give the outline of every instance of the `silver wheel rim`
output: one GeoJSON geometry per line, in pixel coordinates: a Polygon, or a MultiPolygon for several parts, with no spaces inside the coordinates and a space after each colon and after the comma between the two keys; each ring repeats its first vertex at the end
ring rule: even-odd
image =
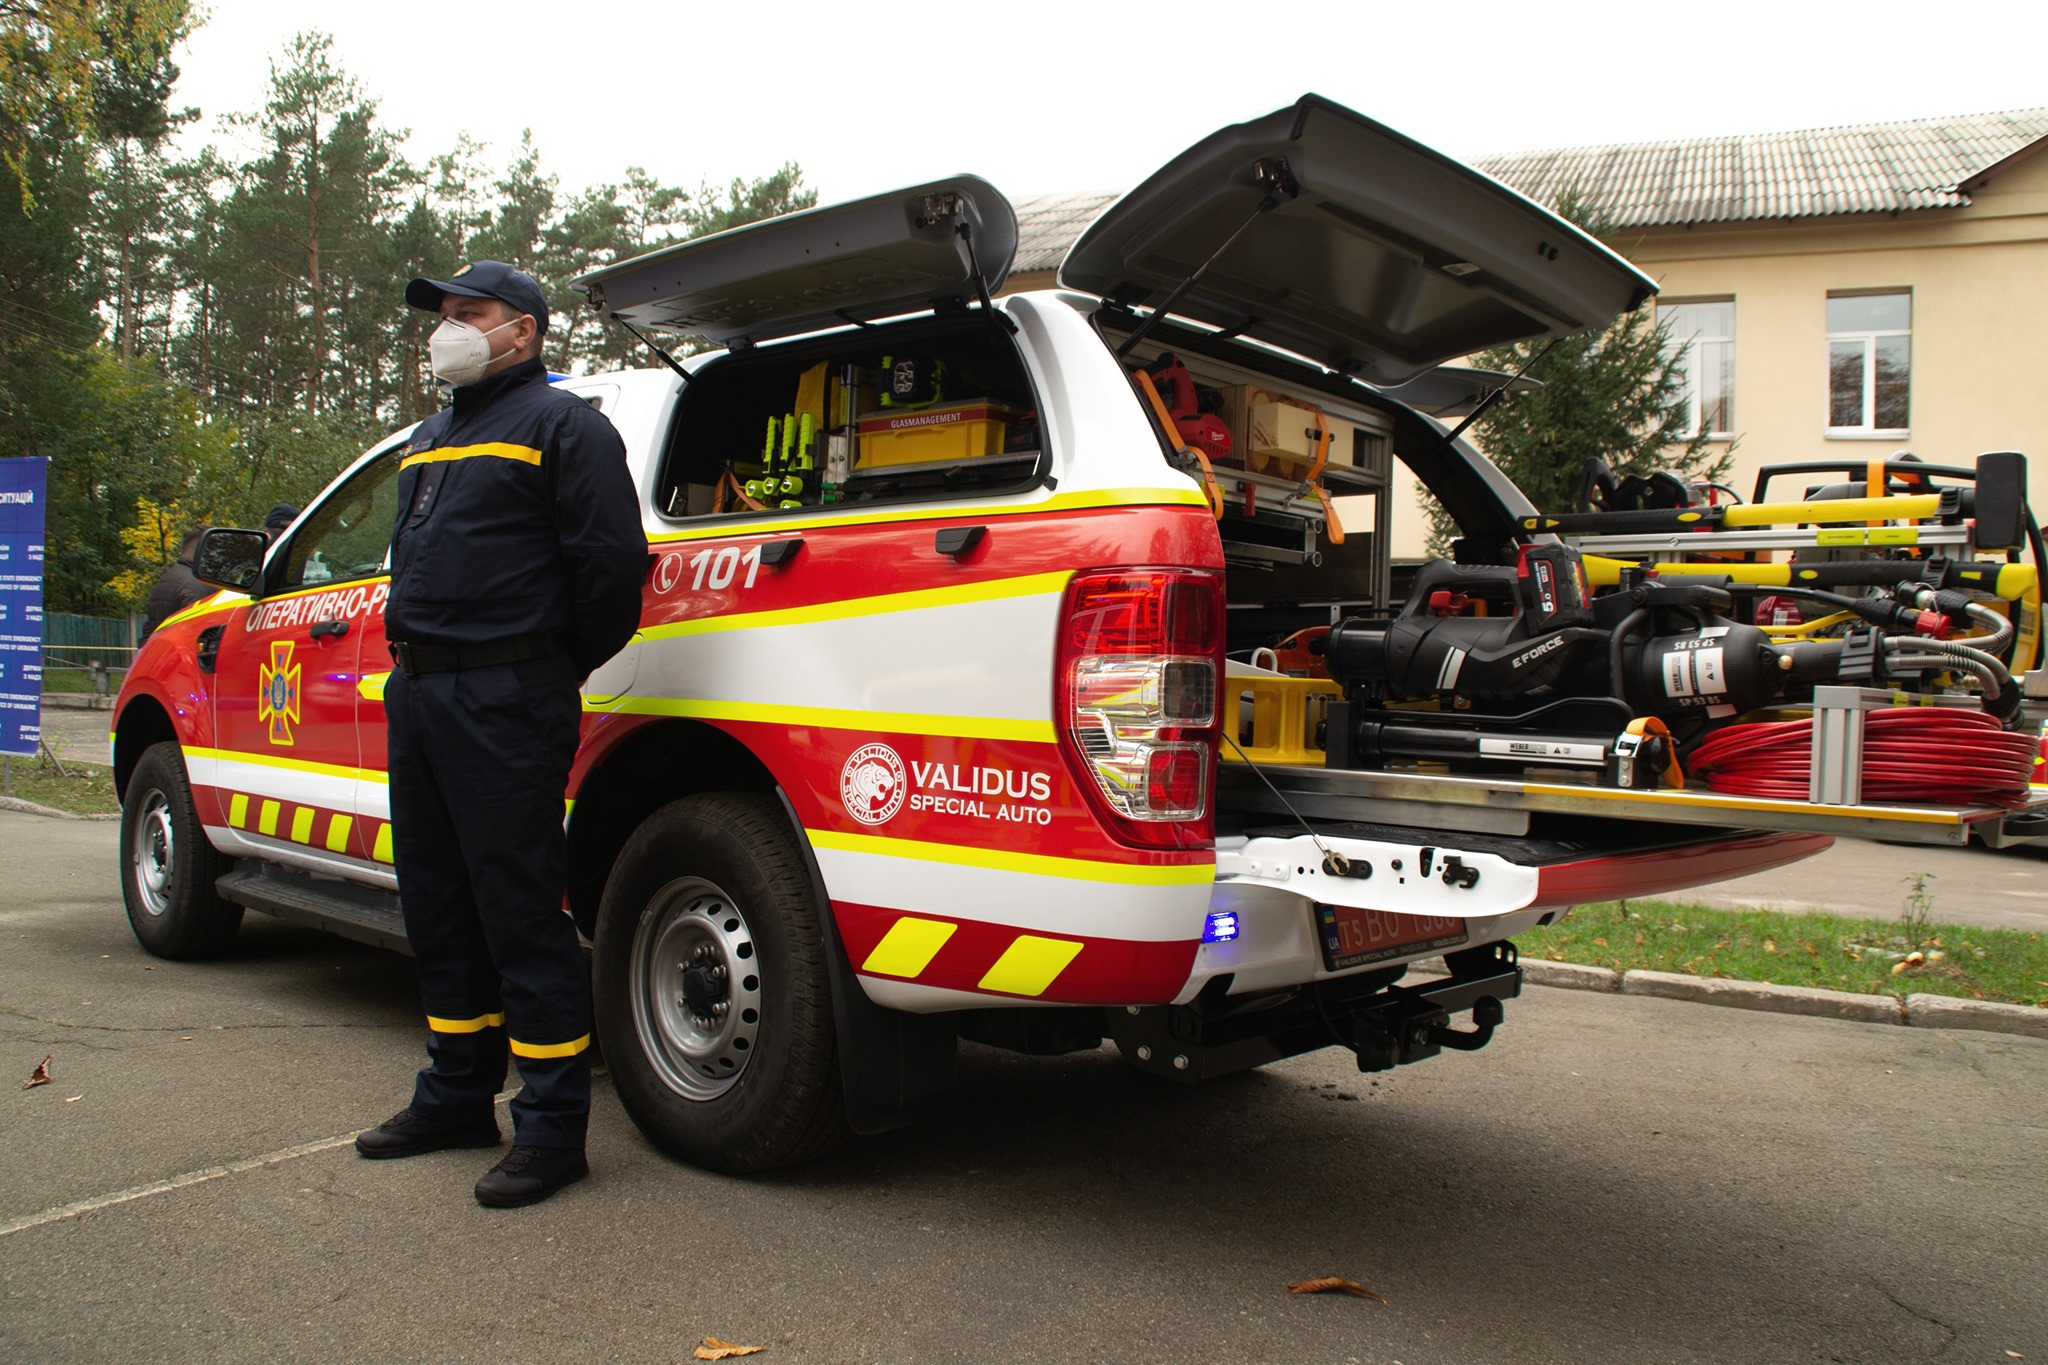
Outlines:
{"type": "Polygon", "coordinates": [[[714,884],[699,878],[682,878],[657,890],[642,914],[633,943],[631,1000],[638,1043],[665,1083],[682,1097],[703,1102],[719,1097],[744,1074],[756,1048],[761,1016],[760,962],[751,928],[731,898],[714,884]]]}
{"type": "Polygon", "coordinates": [[[175,867],[175,838],[168,798],[162,790],[151,790],[145,794],[132,834],[130,854],[133,867],[133,882],[143,910],[152,917],[161,917],[170,909],[170,886],[175,867]]]}

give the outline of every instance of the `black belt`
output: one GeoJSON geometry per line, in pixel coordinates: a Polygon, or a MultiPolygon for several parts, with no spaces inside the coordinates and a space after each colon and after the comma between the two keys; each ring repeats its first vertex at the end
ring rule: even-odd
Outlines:
{"type": "Polygon", "coordinates": [[[564,642],[558,634],[536,633],[476,644],[448,645],[415,641],[386,641],[389,653],[400,670],[409,678],[427,673],[446,672],[553,656],[564,652],[564,642]]]}

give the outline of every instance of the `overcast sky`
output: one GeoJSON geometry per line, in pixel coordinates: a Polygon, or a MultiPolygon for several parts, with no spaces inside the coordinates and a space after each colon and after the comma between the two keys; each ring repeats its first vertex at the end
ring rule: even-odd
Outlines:
{"type": "Polygon", "coordinates": [[[502,167],[526,127],[567,189],[616,179],[633,164],[672,184],[760,175],[794,159],[828,202],[963,171],[982,174],[1011,196],[1125,188],[1212,129],[1284,106],[1308,90],[1327,96],[1454,155],[1813,127],[2048,105],[2048,4],[2041,0],[1645,3],[1496,3],[1492,0],[1118,4],[1113,0],[1031,0],[1012,7],[797,0],[606,0],[448,4],[437,0],[210,0],[210,16],[181,51],[177,102],[202,110],[197,137],[227,142],[217,116],[259,106],[270,66],[296,31],[320,29],[419,160],[450,147],[461,131],[490,145],[489,162],[502,167]]]}

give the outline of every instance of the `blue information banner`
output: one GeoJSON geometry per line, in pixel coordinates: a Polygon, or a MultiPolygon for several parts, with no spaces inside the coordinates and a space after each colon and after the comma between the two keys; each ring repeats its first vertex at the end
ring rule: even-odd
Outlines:
{"type": "Polygon", "coordinates": [[[33,756],[39,748],[42,673],[44,536],[48,461],[45,457],[0,459],[0,754],[33,756]]]}

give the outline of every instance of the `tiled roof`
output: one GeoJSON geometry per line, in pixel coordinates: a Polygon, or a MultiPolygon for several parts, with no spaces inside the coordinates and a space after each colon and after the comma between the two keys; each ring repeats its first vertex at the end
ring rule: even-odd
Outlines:
{"type": "Polygon", "coordinates": [[[1573,185],[1612,214],[1618,227],[1656,226],[1957,207],[1969,203],[1966,184],[1989,168],[2048,136],[2048,107],[2025,110],[1844,127],[1666,142],[1568,148],[1478,158],[1473,164],[1540,203],[1553,204],[1560,189],[1573,185]]]}
{"type": "Polygon", "coordinates": [[[1021,199],[1014,204],[1019,226],[1019,241],[1011,273],[1056,269],[1084,230],[1108,205],[1120,197],[1119,191],[1073,195],[1044,195],[1021,199]]]}

